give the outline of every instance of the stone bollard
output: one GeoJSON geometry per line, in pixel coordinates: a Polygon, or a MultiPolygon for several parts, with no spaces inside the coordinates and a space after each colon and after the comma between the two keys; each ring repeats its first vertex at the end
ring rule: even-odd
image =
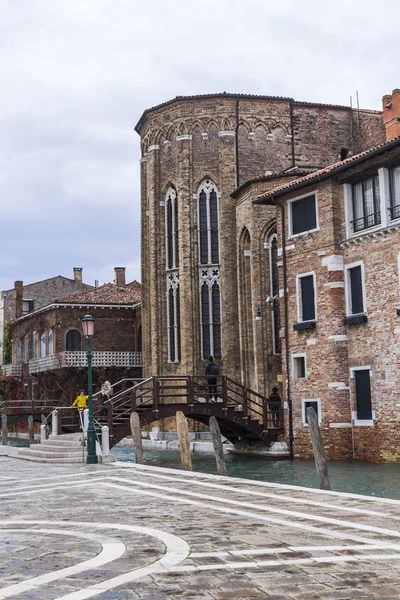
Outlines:
{"type": "Polygon", "coordinates": [[[2,414],[2,445],[7,445],[8,426],[7,423],[7,416],[6,414],[2,414]]]}
{"type": "Polygon", "coordinates": [[[179,440],[179,444],[181,457],[182,467],[185,470],[192,471],[192,465],[190,451],[190,446],[188,426],[187,420],[185,416],[182,411],[176,411],[176,419],[177,429],[179,440]]]}
{"type": "Polygon", "coordinates": [[[43,423],[40,427],[40,440],[42,444],[47,438],[46,425],[44,424],[43,423]]]}
{"type": "Polygon", "coordinates": [[[109,455],[110,446],[109,437],[109,428],[107,425],[103,425],[101,429],[102,449],[102,456],[104,457],[109,455]]]}
{"type": "Polygon", "coordinates": [[[57,436],[58,434],[58,412],[57,410],[53,410],[52,413],[52,431],[51,435],[53,436],[57,436]]]}
{"type": "Polygon", "coordinates": [[[84,409],[83,414],[83,430],[85,437],[87,434],[89,418],[89,409],[84,409]]]}
{"type": "Polygon", "coordinates": [[[29,444],[32,445],[34,444],[34,420],[32,415],[29,415],[28,418],[28,428],[29,440],[29,444]]]}

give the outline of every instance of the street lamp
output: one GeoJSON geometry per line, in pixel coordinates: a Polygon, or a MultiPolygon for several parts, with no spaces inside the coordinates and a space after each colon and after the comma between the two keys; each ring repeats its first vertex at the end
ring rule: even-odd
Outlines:
{"type": "Polygon", "coordinates": [[[88,376],[88,407],[89,411],[88,418],[87,443],[87,464],[97,464],[98,460],[96,450],[96,434],[94,425],[93,412],[92,368],[92,362],[91,339],[94,334],[94,322],[95,320],[91,315],[87,314],[82,319],[82,325],[83,333],[86,338],[88,343],[87,350],[88,376]]]}

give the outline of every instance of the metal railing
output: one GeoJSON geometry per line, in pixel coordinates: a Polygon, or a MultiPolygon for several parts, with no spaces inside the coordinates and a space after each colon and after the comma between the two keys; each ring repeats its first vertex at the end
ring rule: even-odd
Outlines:
{"type": "Polygon", "coordinates": [[[356,232],[379,225],[381,222],[381,214],[379,210],[378,212],[372,213],[358,218],[352,221],[351,223],[353,227],[353,231],[356,232]]]}

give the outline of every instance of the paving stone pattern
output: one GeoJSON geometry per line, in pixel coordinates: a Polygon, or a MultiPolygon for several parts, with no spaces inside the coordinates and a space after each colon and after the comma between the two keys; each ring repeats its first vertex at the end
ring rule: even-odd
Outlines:
{"type": "Polygon", "coordinates": [[[393,600],[400,597],[400,502],[334,493],[150,467],[111,465],[46,465],[46,470],[36,464],[26,463],[0,453],[0,598],[66,600],[77,600],[94,597],[99,600],[136,599],[162,600],[187,598],[193,600],[263,599],[274,600],[339,600],[370,599],[393,600]]]}

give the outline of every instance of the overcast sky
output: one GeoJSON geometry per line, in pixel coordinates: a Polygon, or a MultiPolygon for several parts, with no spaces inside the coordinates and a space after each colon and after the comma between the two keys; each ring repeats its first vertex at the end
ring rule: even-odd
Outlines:
{"type": "Polygon", "coordinates": [[[381,96],[400,86],[398,55],[398,27],[400,7],[396,0],[199,0],[0,0],[0,289],[9,289],[17,278],[29,283],[60,274],[72,278],[72,267],[82,267],[86,283],[113,281],[113,266],[126,266],[128,279],[140,279],[139,139],[133,128],[145,109],[179,95],[226,92],[289,96],[301,100],[348,105],[358,88],[361,108],[381,109],[381,96]]]}

